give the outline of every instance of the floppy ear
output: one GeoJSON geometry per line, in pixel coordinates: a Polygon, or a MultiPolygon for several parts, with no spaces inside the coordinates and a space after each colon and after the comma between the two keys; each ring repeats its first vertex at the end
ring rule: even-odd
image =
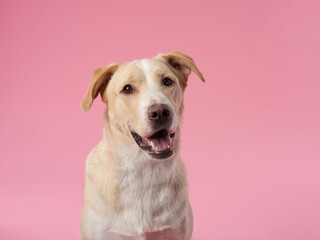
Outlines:
{"type": "Polygon", "coordinates": [[[108,66],[96,69],[94,72],[93,77],[91,81],[85,97],[84,98],[81,105],[82,110],[85,112],[89,110],[95,98],[98,96],[98,95],[100,91],[101,98],[103,97],[103,93],[106,88],[107,85],[112,76],[116,71],[120,65],[121,64],[110,64],[108,66]]]}
{"type": "Polygon", "coordinates": [[[164,58],[171,67],[176,71],[181,74],[184,79],[184,87],[186,87],[186,83],[189,76],[191,72],[191,70],[204,82],[206,81],[205,80],[202,74],[191,57],[178,51],[174,51],[167,54],[161,54],[158,56],[164,58]]]}

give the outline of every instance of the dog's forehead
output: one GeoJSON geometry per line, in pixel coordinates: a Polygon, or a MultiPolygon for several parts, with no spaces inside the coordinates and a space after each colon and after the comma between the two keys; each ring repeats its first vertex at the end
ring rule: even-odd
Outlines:
{"type": "MultiPolygon", "coordinates": [[[[167,64],[159,59],[153,58],[143,58],[145,59],[141,59],[135,60],[131,62],[123,63],[115,74],[115,78],[119,79],[121,81],[126,81],[127,79],[131,79],[137,81],[139,80],[142,81],[149,79],[153,79],[166,73],[172,72],[171,71],[167,64]]],[[[120,83],[119,81],[116,82],[120,83]]]]}
{"type": "Polygon", "coordinates": [[[116,70],[115,77],[116,77],[120,79],[137,78],[141,78],[143,75],[143,71],[134,63],[138,60],[136,60],[131,62],[122,63],[117,71],[116,70]]]}
{"type": "Polygon", "coordinates": [[[141,59],[134,61],[135,65],[141,69],[145,75],[150,74],[155,74],[157,75],[162,74],[165,72],[171,72],[171,71],[167,64],[164,63],[164,62],[157,58],[143,58],[145,59],[141,59]]]}

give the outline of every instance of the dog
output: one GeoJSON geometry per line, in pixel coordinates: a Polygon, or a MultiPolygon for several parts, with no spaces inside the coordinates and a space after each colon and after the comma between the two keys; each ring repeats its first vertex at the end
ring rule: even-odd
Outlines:
{"type": "Polygon", "coordinates": [[[167,54],[161,54],[155,57],[142,59],[129,62],[112,64],[95,70],[90,84],[81,106],[83,111],[88,111],[94,100],[100,93],[102,100],[107,106],[104,116],[103,138],[99,143],[89,154],[86,163],[84,201],[81,216],[81,231],[82,239],[91,240],[190,240],[193,229],[193,216],[188,197],[188,190],[185,166],[180,156],[180,138],[182,117],[184,108],[184,99],[183,94],[187,84],[188,78],[192,70],[204,83],[206,81],[191,57],[178,51],[174,51],[167,54]]]}

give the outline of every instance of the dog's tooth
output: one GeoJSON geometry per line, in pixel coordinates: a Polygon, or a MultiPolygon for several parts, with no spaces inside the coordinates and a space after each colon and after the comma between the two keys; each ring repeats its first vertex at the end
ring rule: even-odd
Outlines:
{"type": "Polygon", "coordinates": [[[151,146],[154,150],[154,144],[151,140],[151,146]]]}
{"type": "Polygon", "coordinates": [[[169,138],[169,145],[171,145],[173,140],[172,138],[169,138]]]}

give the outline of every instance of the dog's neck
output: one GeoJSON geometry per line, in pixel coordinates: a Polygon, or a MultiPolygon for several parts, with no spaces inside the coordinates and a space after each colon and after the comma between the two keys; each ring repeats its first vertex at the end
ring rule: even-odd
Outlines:
{"type": "Polygon", "coordinates": [[[187,193],[186,170],[177,150],[171,159],[163,160],[152,159],[148,154],[139,148],[133,139],[132,140],[109,122],[106,117],[105,121],[103,137],[101,146],[104,148],[101,152],[108,155],[108,157],[100,157],[109,162],[105,165],[112,165],[111,181],[109,178],[109,184],[113,182],[113,185],[109,185],[111,191],[116,190],[117,198],[112,200],[115,211],[121,212],[121,216],[126,216],[120,221],[125,221],[118,225],[117,231],[128,234],[139,234],[144,232],[159,231],[180,221],[178,213],[186,206],[187,193]],[[126,226],[122,229],[118,226],[126,226]]]}
{"type": "Polygon", "coordinates": [[[118,229],[119,232],[125,232],[128,234],[140,234],[144,232],[160,231],[181,221],[180,216],[177,216],[186,205],[187,194],[186,173],[184,165],[177,151],[175,156],[167,160],[159,160],[153,159],[145,152],[140,149],[133,140],[125,143],[126,138],[122,136],[120,131],[113,126],[112,127],[106,119],[105,123],[104,140],[105,142],[104,146],[109,146],[108,152],[113,151],[113,163],[115,167],[115,181],[119,194],[116,205],[123,216],[125,216],[125,223],[120,224],[127,227],[118,229]]]}
{"type": "MultiPolygon", "coordinates": [[[[171,177],[173,171],[176,166],[177,159],[180,159],[179,152],[179,147],[178,145],[174,156],[170,159],[166,160],[159,160],[153,159],[144,151],[139,148],[131,136],[127,136],[131,133],[125,133],[120,129],[110,123],[106,115],[104,125],[103,140],[106,144],[103,146],[109,146],[109,150],[113,152],[115,168],[117,169],[117,173],[125,173],[134,172],[138,175],[142,173],[148,171],[145,169],[149,168],[149,170],[155,174],[159,174],[167,180],[171,177]]],[[[179,133],[177,133],[178,138],[179,133]]],[[[158,181],[160,180],[158,177],[158,181]]]]}

